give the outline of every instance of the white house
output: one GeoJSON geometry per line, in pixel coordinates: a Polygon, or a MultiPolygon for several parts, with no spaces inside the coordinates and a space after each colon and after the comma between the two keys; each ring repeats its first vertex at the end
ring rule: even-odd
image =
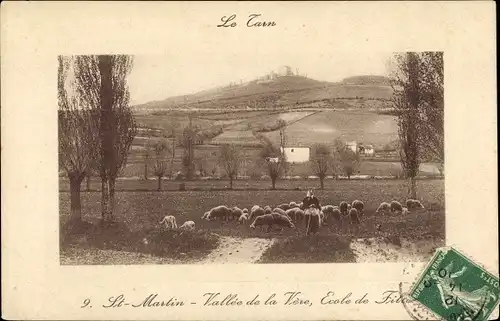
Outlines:
{"type": "Polygon", "coordinates": [[[366,156],[374,156],[375,152],[373,146],[371,145],[362,145],[364,146],[359,146],[359,149],[360,153],[366,156]]]}
{"type": "Polygon", "coordinates": [[[292,163],[301,163],[308,162],[310,157],[310,148],[306,147],[284,147],[286,148],[282,148],[282,153],[283,152],[286,158],[287,162],[292,163]]]}
{"type": "Polygon", "coordinates": [[[346,142],[346,146],[347,148],[352,150],[355,153],[357,153],[357,143],[354,141],[350,142],[346,142]]]}

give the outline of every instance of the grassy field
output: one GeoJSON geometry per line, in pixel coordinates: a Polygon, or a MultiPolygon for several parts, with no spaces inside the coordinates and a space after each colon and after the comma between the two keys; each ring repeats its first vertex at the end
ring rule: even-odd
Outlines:
{"type": "MultiPolygon", "coordinates": [[[[341,111],[330,110],[317,113],[300,121],[294,123],[286,127],[287,143],[290,146],[310,146],[315,143],[331,144],[336,137],[344,141],[355,141],[359,143],[372,144],[376,148],[382,147],[397,139],[397,122],[393,116],[385,115],[381,115],[376,113],[356,111],[341,111]]],[[[279,132],[272,132],[264,134],[274,142],[279,142],[279,132]]]]}
{"type": "MultiPolygon", "coordinates": [[[[162,189],[166,192],[172,192],[179,191],[180,185],[184,185],[186,191],[223,191],[232,192],[229,190],[229,181],[224,179],[218,180],[194,180],[190,181],[180,180],[162,180],[162,189]]],[[[371,186],[398,185],[406,191],[406,181],[398,179],[390,180],[353,180],[349,181],[345,179],[339,180],[327,179],[324,183],[325,191],[343,189],[347,189],[351,186],[356,187],[371,186]]],[[[141,179],[120,179],[116,181],[116,191],[141,192],[156,192],[158,185],[158,181],[154,179],[145,180],[141,179]]],[[[307,180],[301,179],[293,180],[277,180],[276,185],[276,191],[292,191],[290,190],[302,191],[311,188],[317,190],[321,187],[318,179],[313,179],[307,180]]],[[[271,187],[271,181],[260,179],[258,180],[235,180],[233,183],[233,191],[253,190],[256,191],[270,191],[271,187]]],[[[90,191],[99,191],[101,186],[99,178],[95,177],[91,179],[90,186],[90,191]]],[[[69,181],[65,178],[60,178],[59,185],[60,192],[69,192],[69,181]]],[[[425,186],[436,184],[442,184],[443,180],[438,178],[434,179],[417,180],[425,186]]],[[[86,181],[82,181],[82,190],[86,190],[86,181]]],[[[423,198],[428,193],[433,191],[424,190],[423,198]]]]}
{"type": "MultiPolygon", "coordinates": [[[[215,234],[241,238],[274,238],[278,240],[262,257],[261,262],[301,262],[305,260],[320,262],[325,260],[346,262],[352,258],[344,245],[354,238],[387,237],[403,238],[411,240],[426,237],[445,241],[444,185],[442,180],[434,180],[418,181],[418,191],[427,210],[421,213],[413,213],[405,217],[398,216],[382,216],[375,214],[376,208],[381,201],[397,200],[404,201],[406,193],[406,182],[396,180],[394,181],[340,181],[327,186],[327,190],[315,192],[322,204],[338,204],[341,200],[352,201],[357,198],[365,202],[365,214],[359,229],[353,229],[346,225],[329,222],[321,228],[319,236],[310,239],[312,243],[300,241],[304,236],[305,227],[299,224],[297,229],[288,229],[268,233],[258,229],[254,230],[237,222],[205,221],[201,219],[202,213],[220,204],[250,208],[255,204],[276,206],[282,202],[299,201],[304,197],[304,190],[292,190],[293,186],[287,186],[288,190],[187,191],[155,192],[145,192],[125,191],[116,193],[116,218],[127,227],[127,231],[137,239],[147,234],[161,239],[183,238],[175,235],[157,235],[158,223],[162,217],[168,214],[175,215],[179,225],[188,220],[192,220],[196,223],[198,235],[194,244],[210,244],[191,256],[183,243],[175,243],[174,248],[181,249],[187,258],[199,257],[207,254],[217,244],[210,237],[215,234]],[[383,225],[380,231],[376,229],[377,224],[383,225]],[[331,242],[337,244],[328,247],[331,242]],[[330,248],[325,255],[326,247],[330,248]]],[[[83,220],[97,225],[100,218],[100,192],[82,192],[82,208],[83,220]]],[[[69,192],[60,192],[60,218],[62,227],[69,219],[69,192]]],[[[112,244],[112,238],[97,242],[98,244],[112,244]]],[[[127,249],[127,247],[111,246],[108,250],[127,249]]],[[[293,182],[305,188],[310,183],[302,182],[293,182]]],[[[190,244],[192,235],[183,237],[190,244]]],[[[157,255],[170,255],[162,252],[157,255]]],[[[181,250],[171,251],[178,254],[181,250]]],[[[121,231],[116,235],[124,235],[121,231]]],[[[150,250],[153,255],[157,252],[150,250]]]]}

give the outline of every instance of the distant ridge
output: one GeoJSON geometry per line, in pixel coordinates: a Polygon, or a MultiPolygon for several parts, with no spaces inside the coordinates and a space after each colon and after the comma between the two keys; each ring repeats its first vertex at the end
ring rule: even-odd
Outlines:
{"type": "Polygon", "coordinates": [[[344,84],[357,85],[371,85],[390,86],[390,80],[389,78],[384,76],[370,75],[364,75],[360,76],[355,76],[346,78],[342,80],[343,85],[344,84]]]}

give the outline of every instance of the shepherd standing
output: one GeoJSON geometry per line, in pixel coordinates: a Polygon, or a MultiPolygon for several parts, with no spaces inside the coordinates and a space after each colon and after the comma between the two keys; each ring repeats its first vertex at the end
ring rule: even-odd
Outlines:
{"type": "Polygon", "coordinates": [[[313,233],[317,233],[319,229],[320,225],[320,208],[321,210],[319,199],[315,197],[312,190],[308,190],[306,198],[304,198],[303,202],[304,210],[305,208],[306,235],[313,233]]]}

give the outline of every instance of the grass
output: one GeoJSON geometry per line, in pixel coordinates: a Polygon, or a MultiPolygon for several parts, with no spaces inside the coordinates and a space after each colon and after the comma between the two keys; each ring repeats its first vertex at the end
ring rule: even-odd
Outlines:
{"type": "Polygon", "coordinates": [[[174,230],[166,230],[158,228],[147,228],[131,230],[125,222],[104,222],[100,220],[95,220],[94,224],[86,221],[76,223],[72,222],[66,222],[61,224],[61,231],[60,246],[64,254],[74,255],[75,248],[86,249],[91,251],[102,250],[107,250],[138,253],[149,254],[159,257],[173,259],[197,259],[202,258],[218,246],[219,240],[217,235],[201,230],[196,231],[174,230]]]}
{"type": "MultiPolygon", "coordinates": [[[[60,192],[61,251],[61,261],[70,264],[132,264],[136,262],[148,262],[153,264],[190,262],[202,259],[218,245],[218,236],[277,239],[264,255],[261,263],[336,262],[351,262],[354,256],[345,245],[357,238],[381,237],[388,243],[399,245],[403,238],[409,241],[427,239],[437,240],[440,245],[445,239],[444,180],[422,180],[417,183],[418,191],[427,211],[406,216],[382,216],[374,213],[380,202],[394,200],[404,201],[406,197],[406,182],[398,180],[371,180],[366,181],[327,181],[326,190],[315,192],[322,204],[337,204],[343,200],[351,202],[356,198],[365,202],[365,212],[360,227],[356,230],[332,221],[321,228],[319,234],[305,238],[305,225],[297,222],[297,228],[267,233],[265,229],[250,229],[249,224],[243,225],[236,222],[207,221],[200,219],[204,212],[220,204],[250,208],[255,204],[276,206],[284,202],[299,201],[304,197],[304,189],[310,187],[308,180],[284,182],[278,186],[287,190],[268,190],[268,182],[251,182],[256,190],[189,190],[199,187],[199,183],[220,184],[225,182],[185,182],[188,190],[159,192],[151,191],[130,191],[138,188],[138,184],[152,184],[156,186],[154,181],[118,181],[115,211],[116,220],[121,223],[105,227],[100,222],[100,192],[82,192],[82,219],[88,223],[71,228],[67,225],[70,209],[69,192],[60,192]],[[159,230],[158,223],[166,214],[176,216],[178,226],[189,219],[196,223],[196,232],[159,230]],[[149,241],[146,247],[143,242],[144,237],[149,241]],[[380,224],[380,231],[375,227],[380,224]]],[[[97,180],[92,187],[99,187],[97,180]]]]}
{"type": "MultiPolygon", "coordinates": [[[[285,202],[302,200],[305,194],[303,190],[266,190],[264,185],[260,190],[208,191],[210,190],[194,191],[189,189],[195,187],[197,182],[186,182],[187,191],[153,192],[155,191],[141,192],[132,191],[116,193],[116,218],[127,225],[131,231],[151,230],[155,228],[162,217],[168,214],[175,215],[179,224],[191,219],[196,223],[197,229],[224,235],[244,237],[284,237],[298,234],[301,230],[285,230],[279,234],[268,234],[234,222],[206,221],[200,219],[205,211],[222,204],[244,208],[250,208],[255,204],[276,206],[285,202]]],[[[382,217],[374,213],[380,202],[394,200],[404,201],[406,196],[406,182],[395,180],[393,181],[338,181],[326,186],[324,192],[317,189],[315,193],[323,204],[337,204],[343,200],[352,201],[356,199],[364,200],[366,216],[362,219],[366,222],[356,235],[333,224],[322,229],[323,233],[343,235],[350,237],[368,237],[377,235],[376,224],[382,223],[386,232],[394,231],[402,235],[418,234],[425,231],[444,237],[444,181],[438,180],[418,181],[418,192],[427,209],[426,214],[404,217],[382,217]]],[[[96,223],[100,218],[100,192],[82,192],[82,214],[85,221],[96,223]]],[[[70,204],[68,192],[60,192],[60,216],[63,223],[69,219],[70,204]]],[[[306,181],[295,181],[296,186],[304,189],[310,186],[306,181]]],[[[118,183],[133,184],[137,181],[129,182],[124,181],[118,183]]],[[[120,189],[128,186],[116,186],[120,189]]]]}
{"type": "MultiPolygon", "coordinates": [[[[331,144],[334,139],[339,138],[344,141],[356,141],[374,145],[375,148],[383,146],[397,139],[397,123],[394,116],[382,115],[373,112],[349,111],[327,110],[315,114],[305,118],[286,127],[287,141],[288,146],[310,146],[316,143],[331,144]]],[[[279,142],[279,133],[277,131],[264,134],[274,142],[279,142]]]]}
{"type": "MultiPolygon", "coordinates": [[[[343,98],[353,98],[357,97],[365,99],[390,99],[392,92],[391,87],[370,84],[360,85],[355,85],[340,83],[335,83],[323,82],[299,76],[293,76],[291,77],[281,77],[274,81],[266,84],[259,84],[254,82],[247,84],[202,91],[188,96],[188,100],[192,102],[191,107],[196,108],[211,108],[215,109],[223,107],[228,108],[243,108],[248,106],[249,101],[265,101],[271,99],[278,99],[280,106],[288,106],[300,103],[304,104],[320,100],[329,100],[343,98]]],[[[162,101],[151,102],[137,107],[143,108],[156,109],[177,107],[183,105],[185,101],[185,96],[172,97],[162,101]]]]}
{"type": "Polygon", "coordinates": [[[344,238],[334,235],[315,235],[307,236],[301,235],[279,240],[265,251],[262,256],[259,263],[328,263],[332,262],[341,263],[346,263],[355,262],[355,256],[349,247],[349,242],[344,238]]]}
{"type": "MultiPolygon", "coordinates": [[[[229,180],[224,179],[214,180],[198,180],[188,181],[166,180],[162,181],[163,191],[158,193],[175,192],[179,191],[179,185],[184,184],[187,191],[198,192],[209,192],[218,193],[222,191],[229,193],[234,193],[247,191],[259,191],[272,193],[270,179],[246,180],[235,180],[233,183],[233,192],[229,188],[229,180]]],[[[404,197],[407,187],[407,181],[399,179],[385,180],[342,180],[324,179],[325,196],[336,190],[340,193],[348,192],[351,195],[356,195],[360,190],[363,197],[371,197],[363,192],[364,189],[373,187],[386,189],[390,192],[395,192],[395,194],[387,193],[390,198],[392,194],[395,197],[404,197]],[[351,192],[347,190],[351,188],[355,189],[351,192]],[[394,191],[396,186],[399,190],[394,191]]],[[[156,179],[146,180],[142,179],[119,179],[116,183],[116,191],[139,192],[157,192],[157,187],[158,183],[156,179]]],[[[313,179],[309,180],[302,179],[298,180],[277,180],[276,185],[276,192],[293,191],[299,191],[298,194],[302,194],[302,191],[311,188],[317,190],[316,193],[324,193],[319,190],[320,186],[320,179],[313,179]]],[[[427,179],[425,180],[418,180],[419,189],[424,200],[428,198],[428,194],[431,193],[431,199],[434,199],[436,191],[441,193],[444,183],[443,179],[427,179]]],[[[69,192],[69,182],[65,177],[61,177],[59,184],[59,188],[61,192],[69,192]]],[[[93,177],[91,181],[90,191],[99,191],[101,187],[99,177],[93,177]]],[[[82,191],[86,191],[86,179],[82,183],[82,191]]],[[[143,174],[139,170],[138,174],[143,174]]]]}

